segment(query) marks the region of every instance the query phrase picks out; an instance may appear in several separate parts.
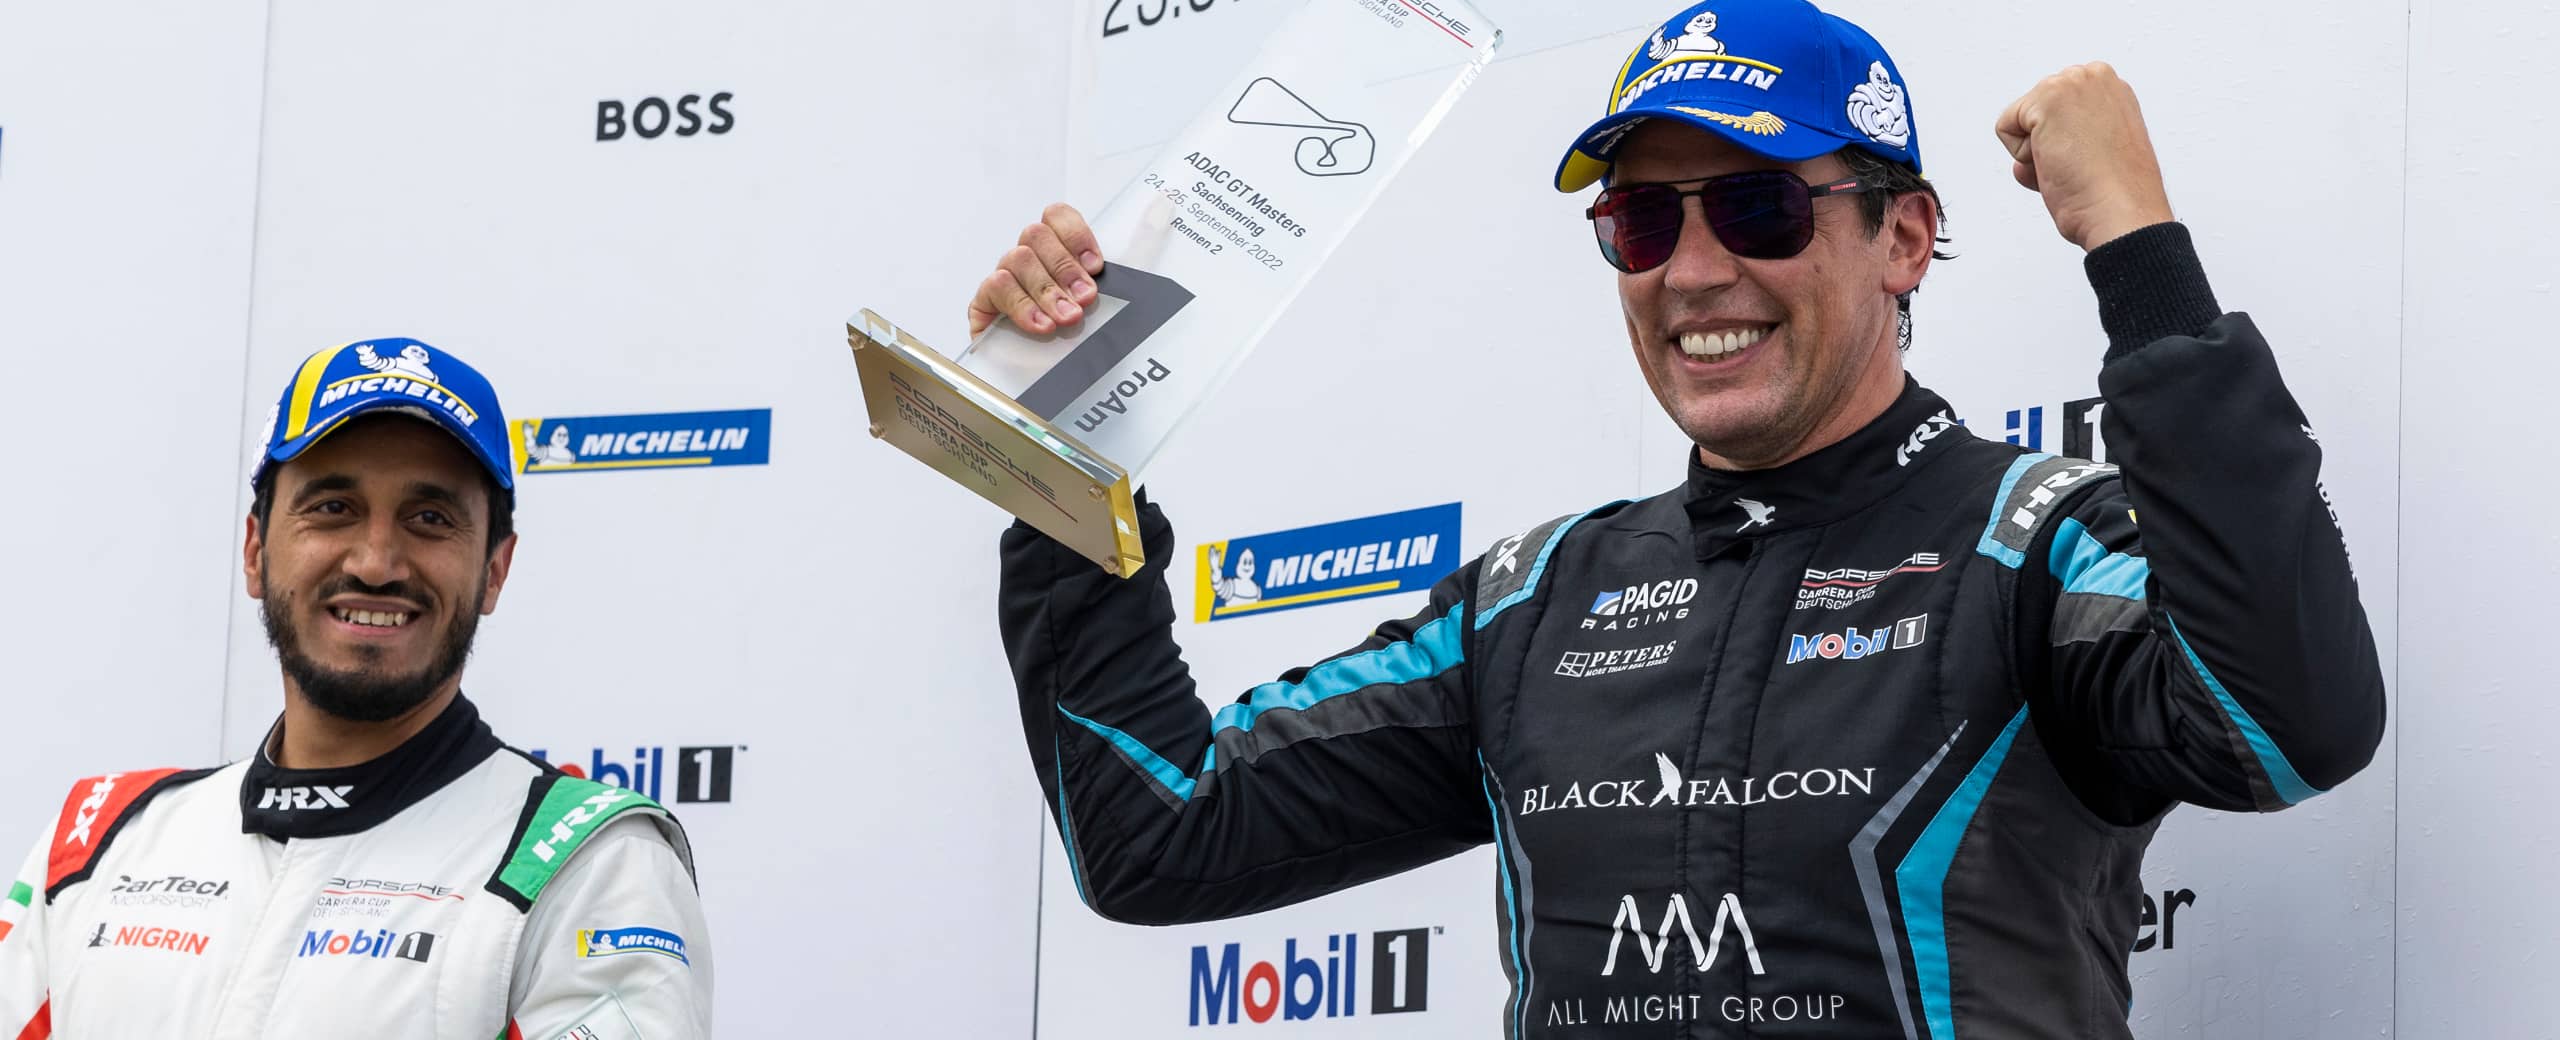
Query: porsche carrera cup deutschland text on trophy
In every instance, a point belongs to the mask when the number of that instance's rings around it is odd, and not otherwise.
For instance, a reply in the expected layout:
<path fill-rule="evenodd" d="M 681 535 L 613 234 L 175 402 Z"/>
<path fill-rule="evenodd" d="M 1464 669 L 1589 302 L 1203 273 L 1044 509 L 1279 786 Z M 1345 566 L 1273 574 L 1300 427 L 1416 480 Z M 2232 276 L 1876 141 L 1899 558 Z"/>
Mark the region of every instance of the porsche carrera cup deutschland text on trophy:
<path fill-rule="evenodd" d="M 1470 7 L 1454 0 L 1308 0 L 1117 197 L 1091 221 L 1107 258 L 1084 322 L 1067 332 L 1035 336 L 1001 319 L 953 361 L 866 308 L 847 323 L 873 433 L 1124 578 L 1143 564 L 1133 497 L 1139 473 L 1251 349 L 1491 58 L 1502 34 Z"/>

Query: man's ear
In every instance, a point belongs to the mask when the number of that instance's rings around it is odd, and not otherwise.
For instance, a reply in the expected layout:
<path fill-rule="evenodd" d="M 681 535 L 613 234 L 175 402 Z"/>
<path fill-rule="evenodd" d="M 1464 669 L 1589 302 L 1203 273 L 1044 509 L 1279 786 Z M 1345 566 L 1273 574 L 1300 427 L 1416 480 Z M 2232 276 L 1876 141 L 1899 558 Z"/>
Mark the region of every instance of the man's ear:
<path fill-rule="evenodd" d="M 1889 205 L 1881 231 L 1889 240 L 1886 276 L 1882 287 L 1887 294 L 1898 296 L 1910 292 L 1920 284 L 1933 258 L 1941 215 L 1935 202 L 1928 193 L 1916 191 L 1897 195 Z"/>
<path fill-rule="evenodd" d="M 253 515 L 246 518 L 243 551 L 243 563 L 246 591 L 251 599 L 264 599 L 263 573 L 263 539 L 264 533 L 257 517 Z"/>
<path fill-rule="evenodd" d="M 518 534 L 510 533 L 489 555 L 484 576 L 485 588 L 480 611 L 484 616 L 494 614 L 511 568 L 512 554 L 519 538 Z"/>

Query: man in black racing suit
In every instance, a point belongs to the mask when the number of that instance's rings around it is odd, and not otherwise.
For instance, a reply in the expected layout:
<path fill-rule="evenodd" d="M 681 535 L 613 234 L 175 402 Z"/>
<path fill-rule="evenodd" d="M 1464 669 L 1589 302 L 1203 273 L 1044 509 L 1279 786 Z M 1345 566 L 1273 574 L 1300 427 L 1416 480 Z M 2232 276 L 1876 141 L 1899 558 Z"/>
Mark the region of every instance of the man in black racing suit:
<path fill-rule="evenodd" d="M 1900 368 L 1895 304 L 1926 268 L 1937 225 L 1934 191 L 1893 175 L 1862 237 L 1853 199 L 1812 202 L 1813 239 L 1787 255 L 1717 191 L 1734 172 L 1789 170 L 1812 184 L 1874 183 L 1879 165 L 1917 171 L 1907 122 L 1851 113 L 1854 154 L 1800 155 L 1713 118 L 1735 86 L 1650 67 L 1638 45 L 1605 118 L 1578 142 L 1558 183 L 1610 178 L 1595 212 L 1649 383 L 1699 447 L 1683 488 L 1558 519 L 1504 539 L 1438 584 L 1421 612 L 1380 626 L 1362 644 L 1206 712 L 1179 656 L 1162 568 L 1177 546 L 1160 511 L 1141 507 L 1148 568 L 1124 582 L 1019 523 L 1004 537 L 1001 615 L 1032 757 L 1087 904 L 1121 922 L 1188 923 L 1276 908 L 1494 842 L 1508 1036 L 2125 1037 L 2142 853 L 2167 809 L 2182 801 L 2230 811 L 2277 811 L 2332 788 L 2368 762 L 2383 729 L 2384 694 L 2371 635 L 2319 476 L 2321 450 L 2252 322 L 2218 307 L 2184 226 L 2173 222 L 2131 90 L 2100 64 L 2049 77 L 2001 117 L 2000 134 L 2067 239 L 2083 246 L 2109 344 L 2099 379 L 2112 466 L 2037 454 L 1977 437 Z M 1712 7 L 1726 51 L 1796 71 L 1832 60 L 1898 106 L 1901 79 L 1862 31 L 1795 0 L 1744 0 L 1681 11 L 1667 33 Z M 1101 262 L 1081 217 L 1056 206 L 982 287 L 972 317 L 1075 315 Z M 1624 191 L 1705 181 L 1665 229 Z M 1780 112 L 1798 131 L 1827 125 L 1810 109 Z"/>

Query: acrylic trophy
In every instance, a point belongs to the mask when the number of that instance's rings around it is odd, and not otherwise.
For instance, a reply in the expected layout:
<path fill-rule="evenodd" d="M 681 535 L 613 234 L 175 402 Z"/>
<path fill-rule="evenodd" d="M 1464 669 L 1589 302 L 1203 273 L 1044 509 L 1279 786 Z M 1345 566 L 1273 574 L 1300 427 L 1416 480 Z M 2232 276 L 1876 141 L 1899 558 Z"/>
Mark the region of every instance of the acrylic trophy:
<path fill-rule="evenodd" d="M 1036 335 L 1001 320 L 952 361 L 867 308 L 847 323 L 873 433 L 1123 578 L 1143 564 L 1133 498 L 1138 474 L 1261 338 L 1492 57 L 1501 33 L 1466 4 L 1452 0 L 1307 0 L 1126 189 L 1090 220 L 1106 255 L 1095 306 L 1068 332 Z"/>

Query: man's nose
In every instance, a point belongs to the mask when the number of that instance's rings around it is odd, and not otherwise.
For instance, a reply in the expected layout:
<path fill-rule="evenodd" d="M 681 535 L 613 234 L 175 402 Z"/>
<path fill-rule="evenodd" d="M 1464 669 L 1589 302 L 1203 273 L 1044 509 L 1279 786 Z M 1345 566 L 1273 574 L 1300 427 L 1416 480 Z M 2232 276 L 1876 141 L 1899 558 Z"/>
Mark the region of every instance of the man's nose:
<path fill-rule="evenodd" d="M 367 585 L 382 586 L 410 578 L 404 535 L 395 517 L 384 515 L 368 521 L 362 537 L 347 555 L 343 567 L 348 574 Z"/>
<path fill-rule="evenodd" d="M 1739 277 L 1739 264 L 1731 252 L 1726 249 L 1707 222 L 1701 199 L 1683 199 L 1683 225 L 1673 253 L 1665 263 L 1665 286 L 1678 294 L 1693 295 L 1732 285 Z"/>

